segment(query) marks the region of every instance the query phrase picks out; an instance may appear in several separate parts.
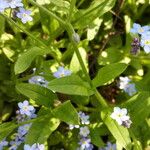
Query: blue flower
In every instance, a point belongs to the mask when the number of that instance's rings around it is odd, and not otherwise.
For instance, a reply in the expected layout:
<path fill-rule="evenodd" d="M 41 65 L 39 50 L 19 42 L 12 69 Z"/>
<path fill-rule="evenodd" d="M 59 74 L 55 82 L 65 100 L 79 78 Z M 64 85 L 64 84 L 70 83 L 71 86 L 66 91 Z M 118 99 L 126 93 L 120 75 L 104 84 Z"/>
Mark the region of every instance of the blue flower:
<path fill-rule="evenodd" d="M 46 87 L 48 86 L 48 81 L 43 78 L 45 77 L 39 76 L 34 76 L 32 77 L 27 81 L 32 84 L 36 84 L 41 86 Z"/>
<path fill-rule="evenodd" d="M 88 148 L 91 148 L 91 139 L 86 138 L 82 138 L 79 143 L 80 147 L 80 148 L 77 149 L 81 150 L 88 150 Z"/>
<path fill-rule="evenodd" d="M 8 143 L 4 138 L 1 142 L 0 140 L 0 150 L 4 149 L 2 148 L 8 145 Z"/>
<path fill-rule="evenodd" d="M 28 22 L 28 21 L 32 21 L 34 19 L 29 15 L 31 15 L 31 11 L 29 10 L 25 10 L 24 8 L 20 8 L 19 12 L 16 14 L 17 17 L 21 19 L 22 23 L 24 23 L 24 24 Z"/>
<path fill-rule="evenodd" d="M 118 87 L 123 90 L 130 96 L 134 95 L 137 91 L 135 87 L 135 84 L 133 83 L 129 83 L 132 81 L 127 77 L 121 77 L 118 79 L 120 79 Z"/>
<path fill-rule="evenodd" d="M 59 67 L 57 71 L 55 73 L 54 71 L 54 75 L 53 73 L 54 77 L 59 78 L 66 76 L 67 76 L 71 75 L 71 71 L 66 69 L 63 67 Z"/>
<path fill-rule="evenodd" d="M 99 150 L 118 150 L 116 148 L 116 144 L 113 144 L 109 142 L 107 142 L 107 144 L 105 148 L 99 148 Z"/>
<path fill-rule="evenodd" d="M 130 32 L 135 34 L 136 33 L 140 34 L 141 35 L 146 32 L 150 30 L 150 26 L 143 26 L 143 28 L 140 24 L 134 23 L 133 26 L 133 28 L 131 28 Z"/>
<path fill-rule="evenodd" d="M 9 7 L 7 2 L 4 0 L 0 0 L 0 12 L 2 12 L 7 8 Z"/>
<path fill-rule="evenodd" d="M 89 135 L 90 131 L 88 127 L 86 125 L 85 127 L 81 127 L 80 130 L 79 134 L 81 135 L 79 136 L 86 137 Z"/>
<path fill-rule="evenodd" d="M 23 5 L 22 0 L 4 0 L 7 1 L 8 4 L 10 8 L 12 8 L 23 7 Z"/>
<path fill-rule="evenodd" d="M 143 48 L 146 53 L 149 53 L 150 51 L 150 39 L 149 32 L 147 33 L 142 35 L 141 38 L 141 43 L 140 44 Z"/>
<path fill-rule="evenodd" d="M 31 126 L 31 122 L 30 124 L 26 124 L 21 126 L 18 128 L 18 132 L 19 136 L 25 136 L 23 135 L 27 134 L 28 131 Z"/>
<path fill-rule="evenodd" d="M 44 150 L 45 148 L 43 144 L 36 143 L 31 146 L 27 144 L 24 145 L 24 150 Z"/>
<path fill-rule="evenodd" d="M 18 105 L 19 109 L 20 108 L 19 112 L 20 110 L 20 114 L 29 116 L 29 118 L 32 114 L 34 110 L 34 107 L 30 105 L 29 106 L 29 102 L 25 100 L 24 102 L 19 102 Z"/>

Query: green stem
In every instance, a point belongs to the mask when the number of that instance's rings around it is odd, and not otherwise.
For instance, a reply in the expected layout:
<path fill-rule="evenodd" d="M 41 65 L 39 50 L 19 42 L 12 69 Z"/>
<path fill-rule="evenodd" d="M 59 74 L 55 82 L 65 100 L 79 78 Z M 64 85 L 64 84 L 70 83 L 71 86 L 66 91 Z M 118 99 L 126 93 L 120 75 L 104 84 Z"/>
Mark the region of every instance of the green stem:
<path fill-rule="evenodd" d="M 40 5 L 32 0 L 29 0 L 29 2 L 33 5 L 37 6 L 37 7 L 42 9 L 44 11 L 50 16 L 56 19 L 61 25 L 65 26 L 65 21 L 64 21 L 59 17 L 52 12 L 41 5 Z"/>
<path fill-rule="evenodd" d="M 97 98 L 99 102 L 102 106 L 103 107 L 108 107 L 107 103 L 105 101 L 101 95 L 100 94 L 95 87 L 93 87 L 93 85 L 89 75 L 83 61 L 79 51 L 78 48 L 76 41 L 73 38 L 73 36 L 75 32 L 71 24 L 69 23 L 64 22 L 61 18 L 55 15 L 55 14 L 44 7 L 38 4 L 32 0 L 29 0 L 31 4 L 32 4 L 40 8 L 44 11 L 49 15 L 54 18 L 61 24 L 63 25 L 67 32 L 70 40 L 75 50 L 75 52 L 78 58 L 80 64 L 85 75 L 87 80 L 89 83 L 91 87 L 92 88 L 94 89 L 95 93 L 95 95 Z M 70 11 L 74 9 L 73 8 L 74 4 L 72 4 L 76 1 L 73 0 L 71 5 L 72 5 L 70 9 Z"/>
<path fill-rule="evenodd" d="M 76 0 L 71 0 L 70 7 L 69 11 L 68 22 L 70 22 L 72 16 L 72 12 L 73 13 L 76 2 Z"/>
<path fill-rule="evenodd" d="M 3 14 L 1 14 L 2 16 L 17 27 L 17 28 L 25 33 L 39 44 L 42 46 L 43 46 L 44 50 L 45 48 L 47 52 L 48 49 L 50 48 L 46 45 L 40 40 L 34 36 L 29 32 L 25 29 L 17 24 L 17 23 L 7 16 Z M 60 64 L 60 63 L 57 57 L 56 56 L 55 52 L 51 51 L 49 51 L 49 54 L 54 58 L 55 58 L 56 61 Z"/>
<path fill-rule="evenodd" d="M 136 148 L 136 150 L 142 150 L 141 146 L 139 145 L 134 134 L 131 129 L 128 129 L 131 136 L 133 140 L 134 144 Z"/>

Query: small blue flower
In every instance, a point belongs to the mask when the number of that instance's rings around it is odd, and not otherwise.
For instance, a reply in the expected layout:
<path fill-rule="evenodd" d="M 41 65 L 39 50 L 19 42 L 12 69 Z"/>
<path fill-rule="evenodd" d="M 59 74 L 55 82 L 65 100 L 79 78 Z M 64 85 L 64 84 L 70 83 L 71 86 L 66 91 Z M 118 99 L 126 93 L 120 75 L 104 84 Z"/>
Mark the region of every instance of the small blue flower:
<path fill-rule="evenodd" d="M 8 145 L 8 143 L 4 138 L 1 142 L 0 140 L 0 150 L 3 150 L 3 146 L 4 147 Z"/>
<path fill-rule="evenodd" d="M 90 131 L 88 127 L 86 126 L 80 128 L 80 133 L 79 131 L 80 136 L 85 137 L 87 137 L 89 135 Z"/>
<path fill-rule="evenodd" d="M 116 144 L 113 144 L 109 142 L 107 142 L 107 144 L 105 148 L 99 148 L 99 150 L 118 150 L 116 148 Z"/>
<path fill-rule="evenodd" d="M 89 115 L 87 115 L 84 113 L 80 111 L 78 114 L 81 120 L 82 125 L 83 124 L 87 124 L 86 125 L 90 123 L 89 119 Z"/>
<path fill-rule="evenodd" d="M 28 22 L 28 21 L 32 21 L 34 19 L 29 15 L 31 15 L 31 11 L 29 10 L 25 10 L 24 8 L 20 8 L 19 12 L 16 14 L 17 17 L 21 19 L 22 23 L 24 23 L 24 24 Z"/>
<path fill-rule="evenodd" d="M 124 91 L 130 96 L 134 95 L 137 91 L 135 87 L 135 84 L 133 83 L 129 83 L 132 81 L 127 77 L 122 77 L 118 78 L 120 79 L 118 86 L 118 87 Z"/>
<path fill-rule="evenodd" d="M 71 75 L 71 71 L 66 69 L 63 67 L 59 67 L 57 71 L 55 73 L 54 71 L 54 75 L 53 73 L 54 77 L 59 78 Z"/>
<path fill-rule="evenodd" d="M 148 34 L 147 32 L 147 34 L 143 34 L 141 38 L 141 43 L 140 43 L 146 53 L 149 53 L 150 51 L 150 36 Z"/>
<path fill-rule="evenodd" d="M 0 12 L 2 12 L 7 8 L 9 7 L 8 3 L 4 0 L 0 0 Z"/>
<path fill-rule="evenodd" d="M 30 103 L 26 100 L 24 102 L 19 102 L 18 105 L 19 109 L 20 108 L 19 112 L 20 110 L 20 114 L 29 116 L 29 118 L 32 114 L 34 110 L 34 107 L 28 104 Z"/>
<path fill-rule="evenodd" d="M 45 148 L 43 144 L 36 143 L 31 146 L 27 144 L 24 145 L 24 150 L 44 150 Z"/>
<path fill-rule="evenodd" d="M 23 5 L 22 0 L 4 0 L 7 1 L 8 4 L 10 8 L 12 8 L 23 7 Z"/>
<path fill-rule="evenodd" d="M 79 141 L 80 148 L 77 149 L 81 150 L 88 150 L 88 148 L 91 148 L 91 139 L 85 138 L 80 139 L 80 143 Z"/>
<path fill-rule="evenodd" d="M 129 83 L 131 84 L 128 84 L 124 90 L 127 94 L 128 92 L 129 97 L 130 96 L 134 95 L 137 91 L 136 92 L 135 84 L 133 83 Z"/>
<path fill-rule="evenodd" d="M 44 77 L 40 76 L 34 76 L 32 77 L 27 81 L 32 84 L 36 84 L 41 86 L 46 87 L 48 86 L 48 82 L 47 79 L 46 81 Z"/>
<path fill-rule="evenodd" d="M 137 33 L 141 35 L 146 32 L 150 30 L 150 26 L 143 26 L 143 28 L 140 24 L 134 23 L 133 26 L 133 28 L 131 28 L 130 32 L 136 34 Z"/>
<path fill-rule="evenodd" d="M 31 126 L 31 122 L 30 124 L 26 124 L 21 126 L 18 128 L 18 132 L 19 136 L 25 136 L 23 135 L 27 134 L 28 131 Z"/>
<path fill-rule="evenodd" d="M 21 141 L 10 141 L 10 145 L 11 145 L 9 148 L 9 150 L 17 150 L 18 146 L 23 142 Z"/>

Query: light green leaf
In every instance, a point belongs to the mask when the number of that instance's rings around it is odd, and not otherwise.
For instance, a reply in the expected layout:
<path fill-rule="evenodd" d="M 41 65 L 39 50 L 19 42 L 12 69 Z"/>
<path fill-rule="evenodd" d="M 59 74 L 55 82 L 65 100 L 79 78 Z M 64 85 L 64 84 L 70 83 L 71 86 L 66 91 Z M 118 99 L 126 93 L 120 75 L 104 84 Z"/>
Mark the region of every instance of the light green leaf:
<path fill-rule="evenodd" d="M 127 65 L 122 63 L 113 63 L 115 64 L 111 64 L 104 67 L 99 70 L 97 76 L 92 80 L 94 81 L 92 81 L 95 87 L 97 87 L 105 84 L 114 79 L 122 73 L 127 67 Z"/>
<path fill-rule="evenodd" d="M 69 124 L 79 124 L 79 119 L 78 114 L 76 110 L 73 106 L 70 101 L 67 101 L 61 105 L 53 110 L 52 112 L 54 116 L 62 121 L 63 121 Z"/>
<path fill-rule="evenodd" d="M 124 127 L 117 124 L 118 123 L 111 118 L 110 117 L 111 112 L 107 113 L 109 112 L 104 112 L 104 111 L 101 113 L 102 119 L 108 128 L 109 130 L 112 134 L 116 140 L 117 143 L 119 143 L 119 146 L 124 148 L 128 150 L 132 149 L 131 148 L 131 141 L 129 133 L 127 129 L 127 128 Z"/>
<path fill-rule="evenodd" d="M 62 93 L 66 94 L 75 95 L 89 96 L 89 95 L 93 94 L 93 93 L 88 84 L 89 83 L 84 82 L 79 76 L 75 75 L 70 75 L 72 76 L 68 76 L 60 78 L 55 79 L 49 82 L 48 88 L 51 90 Z"/>
<path fill-rule="evenodd" d="M 57 119 L 55 117 L 54 119 L 50 113 L 49 116 L 44 118 L 44 116 L 42 115 L 43 117 L 43 120 L 32 123 L 32 125 L 30 129 L 29 130 L 28 134 L 26 136 L 25 143 L 28 144 L 33 145 L 31 144 L 37 143 L 41 143 L 41 144 L 45 143 L 52 132 L 56 130 L 60 123 L 61 122 Z M 45 110 L 43 107 L 40 111 L 38 116 L 40 116 L 42 114 L 46 114 L 48 113 L 48 110 Z"/>
<path fill-rule="evenodd" d="M 17 128 L 18 125 L 15 124 L 11 122 L 7 122 L 9 123 L 4 123 L 0 125 L 0 141 L 1 141 L 5 138 L 16 128 Z"/>
<path fill-rule="evenodd" d="M 84 10 L 79 10 L 75 15 L 75 24 L 80 26 L 81 27 L 79 28 L 84 27 L 91 24 L 92 21 L 99 17 L 100 17 L 110 10 L 114 5 L 116 1 L 117 0 L 99 0 L 101 1 L 94 0 L 93 2 L 88 9 Z"/>
<path fill-rule="evenodd" d="M 51 91 L 48 89 L 44 87 L 39 86 L 39 85 L 25 83 L 21 83 L 16 85 L 16 89 L 22 94 L 28 97 L 29 98 L 34 99 L 32 100 L 36 101 L 37 104 L 43 105 L 47 107 L 52 107 L 53 105 L 54 100 L 58 99 L 57 98 L 56 94 L 55 94 Z"/>
<path fill-rule="evenodd" d="M 25 52 L 19 56 L 16 63 L 15 62 L 15 66 L 14 68 L 15 74 L 18 74 L 23 72 L 30 66 L 32 62 L 37 56 L 46 54 L 47 52 L 44 50 L 38 47 L 34 47 L 30 49 Z"/>
<path fill-rule="evenodd" d="M 99 28 L 103 20 L 104 19 L 96 18 L 92 24 L 90 24 L 89 28 L 87 30 L 87 38 L 89 41 L 93 40 L 99 30 Z"/>
<path fill-rule="evenodd" d="M 126 102 L 123 106 L 126 108 L 128 108 L 129 114 L 133 123 L 134 123 L 134 126 L 142 124 L 143 121 L 144 123 L 145 118 L 147 118 L 150 114 L 150 92 L 142 92 L 134 96 Z"/>
<path fill-rule="evenodd" d="M 71 70 L 75 73 L 81 70 L 82 70 L 81 66 L 79 62 L 75 52 L 74 52 L 70 65 L 70 70 Z M 87 55 L 87 54 L 84 48 L 83 47 L 79 47 L 79 51 L 85 66 L 86 66 L 87 71 L 88 70 Z"/>

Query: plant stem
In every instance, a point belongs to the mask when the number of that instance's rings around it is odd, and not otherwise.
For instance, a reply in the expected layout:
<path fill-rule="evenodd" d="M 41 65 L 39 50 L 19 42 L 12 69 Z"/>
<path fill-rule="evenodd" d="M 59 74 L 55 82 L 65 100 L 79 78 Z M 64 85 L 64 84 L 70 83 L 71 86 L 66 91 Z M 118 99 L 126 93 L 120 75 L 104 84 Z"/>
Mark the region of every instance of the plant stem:
<path fill-rule="evenodd" d="M 68 22 L 70 22 L 72 16 L 72 12 L 73 13 L 76 2 L 76 0 L 71 0 L 69 12 L 68 18 Z"/>
<path fill-rule="evenodd" d="M 74 36 L 75 32 L 71 24 L 62 20 L 61 18 L 57 16 L 52 12 L 44 7 L 38 4 L 32 0 L 29 0 L 30 3 L 42 9 L 46 13 L 50 16 L 54 18 L 62 25 L 63 25 L 67 32 L 70 40 L 75 50 L 75 52 L 79 61 L 80 64 L 83 72 L 84 72 L 85 76 L 91 87 L 92 88 L 94 89 L 96 98 L 97 98 L 99 102 L 102 106 L 103 107 L 108 107 L 107 103 L 105 101 L 101 95 L 100 94 L 94 86 L 93 88 L 93 85 L 89 75 L 83 61 L 79 51 L 78 48 L 76 41 L 73 38 L 73 34 Z M 74 7 L 75 0 L 72 0 L 72 3 L 70 9 L 70 14 L 71 12 L 72 14 L 71 10 L 73 10 L 73 5 Z M 71 18 L 71 14 L 69 15 Z"/>
<path fill-rule="evenodd" d="M 29 32 L 25 29 L 17 24 L 17 23 L 7 16 L 3 14 L 1 14 L 2 16 L 17 27 L 17 28 L 25 33 L 34 40 L 42 46 L 43 46 L 44 50 L 46 49 L 47 52 L 47 48 L 49 50 L 50 48 L 40 40 L 34 36 Z M 55 58 L 56 61 L 60 64 L 60 63 L 57 57 L 56 58 L 56 54 L 52 51 L 49 51 L 49 53 L 53 58 Z"/>

